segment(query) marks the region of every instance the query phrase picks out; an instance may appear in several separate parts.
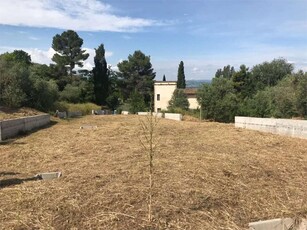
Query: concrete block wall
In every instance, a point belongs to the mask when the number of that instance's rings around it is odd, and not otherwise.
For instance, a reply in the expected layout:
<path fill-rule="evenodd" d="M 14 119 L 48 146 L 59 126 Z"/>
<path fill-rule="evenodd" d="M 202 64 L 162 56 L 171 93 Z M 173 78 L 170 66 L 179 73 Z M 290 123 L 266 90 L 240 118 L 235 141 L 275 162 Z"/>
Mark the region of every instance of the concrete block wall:
<path fill-rule="evenodd" d="M 68 111 L 67 116 L 70 117 L 78 117 L 82 116 L 82 112 L 80 111 Z"/>
<path fill-rule="evenodd" d="M 50 115 L 46 114 L 45 115 L 41 115 L 37 116 L 26 117 L 24 121 L 25 127 L 25 131 L 30 131 L 36 128 L 44 126 L 50 123 Z"/>
<path fill-rule="evenodd" d="M 112 111 L 110 110 L 92 110 L 92 114 L 95 115 L 108 115 L 112 114 Z"/>
<path fill-rule="evenodd" d="M 163 113 L 157 112 L 158 113 L 154 112 L 152 113 L 154 117 L 155 116 L 159 118 L 162 118 L 163 117 Z"/>
<path fill-rule="evenodd" d="M 14 120 L 9 120 L 1 121 L 0 124 L 0 137 L 1 141 L 15 136 L 21 132 L 23 132 L 25 131 L 24 126 L 24 119 L 12 119 Z"/>
<path fill-rule="evenodd" d="M 156 117 L 161 118 L 163 117 L 163 113 L 157 112 L 159 113 L 153 112 L 152 111 L 152 115 Z M 142 116 L 146 116 L 150 115 L 150 112 L 138 112 L 137 114 Z"/>
<path fill-rule="evenodd" d="M 92 114 L 95 115 L 104 115 L 105 114 L 104 110 L 92 110 Z"/>
<path fill-rule="evenodd" d="M 67 118 L 67 114 L 65 110 L 64 112 L 59 112 L 57 113 L 57 117 L 61 118 L 64 119 L 62 118 Z"/>
<path fill-rule="evenodd" d="M 241 128 L 245 128 L 255 130 L 277 134 L 289 136 L 302 138 L 307 139 L 307 120 L 298 120 L 284 119 L 264 118 L 242 117 L 236 116 L 235 119 L 235 127 Z"/>
<path fill-rule="evenodd" d="M 13 137 L 23 132 L 26 132 L 46 125 L 50 123 L 50 115 L 46 114 L 44 115 L 40 115 L 28 117 L 18 118 L 20 119 L 15 119 L 0 121 L 0 141 Z"/>
<path fill-rule="evenodd" d="M 177 121 L 181 121 L 182 119 L 182 114 L 174 113 L 165 113 L 164 116 L 164 118 L 169 119 L 176 120 Z"/>
<path fill-rule="evenodd" d="M 274 219 L 262 221 L 255 222 L 249 223 L 249 230 L 288 230 L 292 229 L 299 230 L 306 230 L 307 228 L 307 221 L 306 219 L 302 219 L 300 223 L 296 226 L 295 227 L 293 226 L 295 222 L 293 219 L 289 218 L 285 218 L 283 219 Z"/>
<path fill-rule="evenodd" d="M 136 114 L 144 116 L 150 115 L 150 112 L 139 112 Z"/>

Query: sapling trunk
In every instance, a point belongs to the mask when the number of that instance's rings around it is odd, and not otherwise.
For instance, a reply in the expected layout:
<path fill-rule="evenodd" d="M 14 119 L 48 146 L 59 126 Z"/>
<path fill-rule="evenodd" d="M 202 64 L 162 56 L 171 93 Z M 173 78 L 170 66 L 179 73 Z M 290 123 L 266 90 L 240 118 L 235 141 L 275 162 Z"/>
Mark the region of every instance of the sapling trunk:
<path fill-rule="evenodd" d="M 157 125 L 157 121 L 156 117 L 153 116 L 152 112 L 150 112 L 150 115 L 146 116 L 146 121 L 140 121 L 142 130 L 143 132 L 144 142 L 141 138 L 140 142 L 147 153 L 148 154 L 149 166 L 149 183 L 148 202 L 148 221 L 152 223 L 152 204 L 153 184 L 153 161 L 154 151 L 156 146 L 154 144 L 154 135 L 155 129 Z"/>

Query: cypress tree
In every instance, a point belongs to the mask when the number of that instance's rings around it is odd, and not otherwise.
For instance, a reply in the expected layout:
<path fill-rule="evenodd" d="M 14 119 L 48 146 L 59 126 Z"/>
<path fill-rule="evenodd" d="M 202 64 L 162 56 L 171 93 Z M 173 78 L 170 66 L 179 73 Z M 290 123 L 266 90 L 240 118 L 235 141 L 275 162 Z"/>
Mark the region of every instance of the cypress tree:
<path fill-rule="evenodd" d="M 163 81 L 166 81 L 166 78 L 164 74 L 163 77 Z"/>
<path fill-rule="evenodd" d="M 94 66 L 93 72 L 94 88 L 95 100 L 96 104 L 101 105 L 105 105 L 106 103 L 106 99 L 108 96 L 109 81 L 108 74 L 107 63 L 105 57 L 105 52 L 104 45 L 102 44 L 97 48 L 99 49 L 95 49 L 96 55 L 94 58 L 95 68 Z"/>
<path fill-rule="evenodd" d="M 178 68 L 177 83 L 177 88 L 181 88 L 182 89 L 186 88 L 186 84 L 184 70 L 184 65 L 183 61 L 181 61 Z"/>

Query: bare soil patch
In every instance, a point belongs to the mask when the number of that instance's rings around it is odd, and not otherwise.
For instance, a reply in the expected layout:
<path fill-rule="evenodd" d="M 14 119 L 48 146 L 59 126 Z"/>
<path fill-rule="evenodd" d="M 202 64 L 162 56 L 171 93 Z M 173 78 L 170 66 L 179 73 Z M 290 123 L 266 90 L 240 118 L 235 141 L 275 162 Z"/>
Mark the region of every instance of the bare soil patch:
<path fill-rule="evenodd" d="M 147 223 L 148 159 L 139 141 L 140 132 L 139 121 L 143 117 L 119 115 L 115 116 L 88 116 L 78 119 L 58 121 L 56 125 L 0 146 L 0 229 L 246 229 L 249 222 L 280 217 L 307 217 L 307 140 L 233 128 L 235 126 L 209 122 L 184 121 L 178 122 L 164 119 L 160 120 L 157 133 L 159 144 L 154 160 L 153 224 Z M 60 171 L 64 174 L 61 178 L 49 181 L 34 181 L 29 179 L 38 173 Z M 83 125 L 97 126 L 97 129 L 79 129 Z"/>

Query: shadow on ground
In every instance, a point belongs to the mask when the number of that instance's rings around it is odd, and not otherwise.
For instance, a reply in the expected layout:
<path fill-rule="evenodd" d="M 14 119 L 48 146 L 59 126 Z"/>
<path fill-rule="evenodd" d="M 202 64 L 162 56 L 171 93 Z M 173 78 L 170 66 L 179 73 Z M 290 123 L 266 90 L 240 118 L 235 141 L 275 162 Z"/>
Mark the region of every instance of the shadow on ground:
<path fill-rule="evenodd" d="M 36 177 L 31 177 L 29 178 L 16 178 L 0 180 L 0 189 L 7 187 L 16 185 L 21 184 L 28 181 L 40 180 Z M 8 175 L 15 175 L 13 174 L 5 174 Z M 18 172 L 17 174 L 19 174 Z"/>

